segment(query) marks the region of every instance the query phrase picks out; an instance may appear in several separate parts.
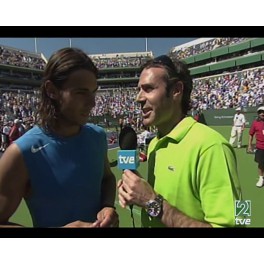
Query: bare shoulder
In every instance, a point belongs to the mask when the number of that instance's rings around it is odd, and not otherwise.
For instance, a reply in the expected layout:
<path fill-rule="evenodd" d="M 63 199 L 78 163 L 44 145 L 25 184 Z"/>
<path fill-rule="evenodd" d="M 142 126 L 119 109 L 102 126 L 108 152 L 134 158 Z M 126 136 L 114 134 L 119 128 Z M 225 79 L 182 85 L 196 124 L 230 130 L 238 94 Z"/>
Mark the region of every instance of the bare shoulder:
<path fill-rule="evenodd" d="M 19 149 L 17 145 L 14 143 L 8 147 L 6 151 L 0 159 L 0 223 L 6 223 L 15 211 L 19 205 L 23 197 L 27 194 L 28 190 L 28 184 L 29 182 L 28 177 L 28 173 L 24 163 L 22 154 Z"/>
<path fill-rule="evenodd" d="M 14 143 L 8 147 L 3 155 L 0 159 L 0 180 L 7 177 L 11 180 L 12 178 L 16 178 L 19 182 L 28 180 L 27 169 L 26 169 L 22 154 L 18 146 Z"/>
<path fill-rule="evenodd" d="M 22 154 L 18 146 L 14 143 L 8 147 L 2 156 L 0 160 L 0 166 L 1 166 L 18 161 L 19 159 L 23 159 Z"/>

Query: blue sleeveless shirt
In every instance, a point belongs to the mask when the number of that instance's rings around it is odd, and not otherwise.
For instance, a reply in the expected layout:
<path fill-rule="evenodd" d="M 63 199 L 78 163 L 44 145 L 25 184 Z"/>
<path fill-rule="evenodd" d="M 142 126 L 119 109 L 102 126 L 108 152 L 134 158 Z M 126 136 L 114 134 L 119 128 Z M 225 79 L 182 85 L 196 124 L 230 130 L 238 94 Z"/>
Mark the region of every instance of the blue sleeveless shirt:
<path fill-rule="evenodd" d="M 31 192 L 25 199 L 31 215 L 34 227 L 60 227 L 77 220 L 92 222 L 97 219 L 97 214 L 101 206 L 101 188 L 104 171 L 104 164 L 107 153 L 107 144 L 106 135 L 103 128 L 90 124 L 86 124 L 81 130 L 79 134 L 75 136 L 63 138 L 50 133 L 47 133 L 39 127 L 35 126 L 15 142 L 21 151 L 27 168 L 31 187 Z"/>

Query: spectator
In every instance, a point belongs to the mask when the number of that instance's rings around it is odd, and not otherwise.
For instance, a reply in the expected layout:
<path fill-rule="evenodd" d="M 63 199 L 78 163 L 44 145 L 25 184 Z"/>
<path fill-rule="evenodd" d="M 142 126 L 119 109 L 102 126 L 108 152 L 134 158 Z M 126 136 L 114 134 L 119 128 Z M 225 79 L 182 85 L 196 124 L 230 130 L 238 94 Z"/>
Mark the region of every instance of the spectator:
<path fill-rule="evenodd" d="M 10 144 L 12 143 L 20 137 L 20 133 L 19 129 L 21 125 L 20 121 L 19 119 L 15 119 L 14 122 L 14 123 L 10 131 L 9 136 L 9 140 Z"/>
<path fill-rule="evenodd" d="M 244 114 L 241 111 L 241 107 L 237 107 L 239 108 L 236 108 L 236 113 L 234 116 L 233 120 L 233 124 L 230 138 L 229 142 L 234 148 L 234 144 L 237 139 L 237 148 L 241 148 L 242 144 L 242 137 L 246 122 Z"/>
<path fill-rule="evenodd" d="M 258 118 L 255 120 L 253 122 L 250 129 L 249 134 L 248 152 L 253 152 L 252 143 L 254 135 L 256 139 L 256 144 L 255 161 L 258 165 L 258 170 L 259 178 L 257 183 L 256 186 L 260 188 L 264 186 L 264 132 L 263 134 L 264 128 L 264 106 L 262 106 L 257 109 Z"/>
<path fill-rule="evenodd" d="M 8 122 L 6 122 L 5 124 L 4 122 L 4 127 L 3 127 L 1 144 L 2 144 L 1 147 L 1 151 L 4 152 L 9 145 L 10 143 L 9 139 L 9 135 L 11 128 L 12 127 L 10 127 Z"/>

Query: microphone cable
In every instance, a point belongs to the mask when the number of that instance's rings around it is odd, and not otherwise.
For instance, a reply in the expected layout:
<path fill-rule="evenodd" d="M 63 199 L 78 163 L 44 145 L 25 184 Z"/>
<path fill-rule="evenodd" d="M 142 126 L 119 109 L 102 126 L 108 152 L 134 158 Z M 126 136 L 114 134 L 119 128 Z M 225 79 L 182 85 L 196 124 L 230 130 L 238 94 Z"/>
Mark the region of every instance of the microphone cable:
<path fill-rule="evenodd" d="M 130 215 L 132 219 L 132 227 L 135 228 L 135 221 L 133 211 L 133 204 L 131 204 L 130 206 L 129 204 L 130 211 Z"/>

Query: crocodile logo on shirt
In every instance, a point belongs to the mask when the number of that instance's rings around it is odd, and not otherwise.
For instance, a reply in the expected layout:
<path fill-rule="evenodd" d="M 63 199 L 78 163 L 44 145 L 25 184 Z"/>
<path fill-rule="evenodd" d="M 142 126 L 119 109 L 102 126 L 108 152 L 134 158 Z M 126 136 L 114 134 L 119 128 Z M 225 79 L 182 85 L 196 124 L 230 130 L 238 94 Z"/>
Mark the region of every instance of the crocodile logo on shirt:
<path fill-rule="evenodd" d="M 168 166 L 168 169 L 172 171 L 175 171 L 175 167 L 173 166 Z"/>

